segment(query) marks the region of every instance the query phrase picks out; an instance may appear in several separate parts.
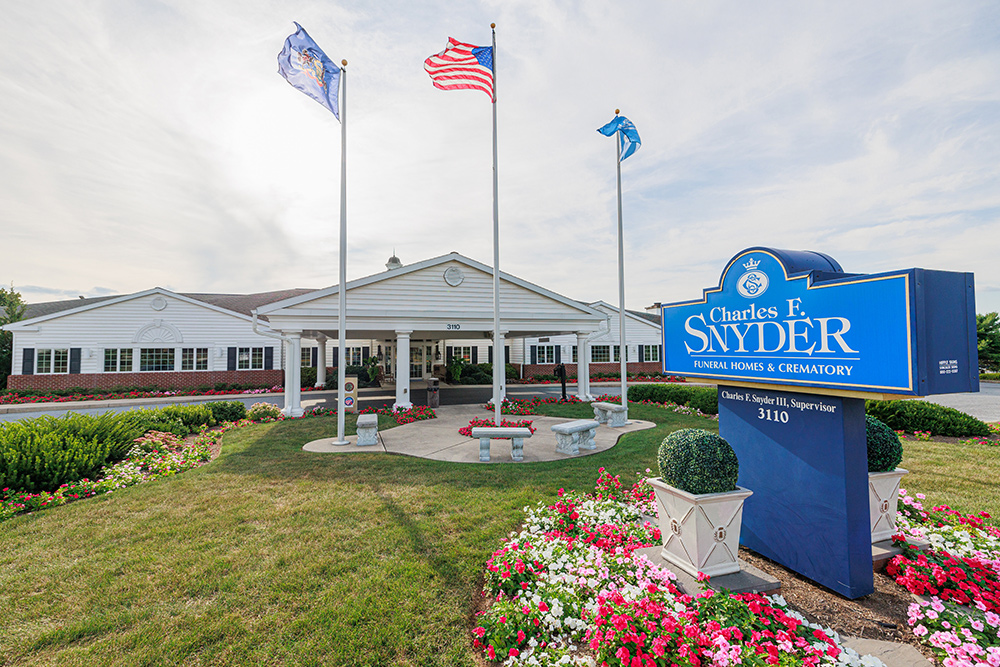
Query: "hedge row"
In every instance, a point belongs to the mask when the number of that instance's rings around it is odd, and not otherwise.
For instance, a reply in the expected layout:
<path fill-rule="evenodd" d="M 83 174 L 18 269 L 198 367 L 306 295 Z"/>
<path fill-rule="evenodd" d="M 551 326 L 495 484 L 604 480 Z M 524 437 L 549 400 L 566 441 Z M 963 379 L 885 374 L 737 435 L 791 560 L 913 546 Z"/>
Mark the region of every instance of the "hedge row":
<path fill-rule="evenodd" d="M 628 387 L 628 399 L 635 402 L 648 401 L 659 403 L 673 403 L 694 408 L 705 414 L 718 414 L 717 388 L 713 387 L 688 386 L 679 384 L 644 384 Z"/>
<path fill-rule="evenodd" d="M 880 420 L 894 430 L 911 432 L 916 431 L 926 431 L 935 435 L 960 437 L 975 436 L 989 437 L 990 431 L 986 423 L 958 410 L 922 400 L 905 400 L 873 401 L 866 401 L 866 413 Z"/>
<path fill-rule="evenodd" d="M 198 431 L 202 427 L 226 421 L 237 421 L 246 415 L 246 405 L 237 401 L 223 401 L 198 405 L 132 410 L 121 413 L 106 413 L 98 416 L 69 413 L 60 417 L 45 416 L 0 424 L 0 490 L 35 493 L 43 491 L 53 492 L 61 485 L 93 476 L 106 464 L 123 460 L 137 439 L 152 430 L 173 433 L 182 437 Z"/>

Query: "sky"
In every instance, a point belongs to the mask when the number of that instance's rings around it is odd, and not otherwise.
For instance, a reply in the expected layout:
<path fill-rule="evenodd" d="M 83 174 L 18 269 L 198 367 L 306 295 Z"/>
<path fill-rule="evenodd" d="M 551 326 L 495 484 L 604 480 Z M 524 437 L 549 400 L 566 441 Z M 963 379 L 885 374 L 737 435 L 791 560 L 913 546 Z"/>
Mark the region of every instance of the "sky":
<path fill-rule="evenodd" d="M 626 305 L 632 309 L 698 297 L 717 282 L 727 261 L 746 247 L 824 251 L 854 274 L 916 267 L 975 273 L 977 312 L 1000 311 L 1000 5 L 994 1 L 781 3 L 525 0 L 466 1 L 55 0 L 50 3 L 6 2 L 0 30 L 0 283 L 11 284 L 30 302 L 134 292 L 158 286 L 181 292 L 243 293 L 334 285 L 338 280 L 341 126 L 326 109 L 288 85 L 277 72 L 277 55 L 297 20 L 336 63 L 347 58 L 348 280 L 381 272 L 393 251 L 405 265 L 456 251 L 491 266 L 493 256 L 491 107 L 484 92 L 435 90 L 423 69 L 423 59 L 444 49 L 448 38 L 488 46 L 496 22 L 500 270 L 574 299 L 618 303 L 615 141 L 595 132 L 620 108 L 642 135 L 642 148 L 622 164 Z"/>

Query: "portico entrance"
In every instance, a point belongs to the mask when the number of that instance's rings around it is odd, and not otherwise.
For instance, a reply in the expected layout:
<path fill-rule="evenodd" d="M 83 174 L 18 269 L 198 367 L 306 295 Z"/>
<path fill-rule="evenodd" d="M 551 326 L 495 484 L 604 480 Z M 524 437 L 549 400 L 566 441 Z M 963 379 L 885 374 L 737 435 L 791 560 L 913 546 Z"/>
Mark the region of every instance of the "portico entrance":
<path fill-rule="evenodd" d="M 431 377 L 436 364 L 446 363 L 442 341 L 465 340 L 478 344 L 493 337 L 492 268 L 455 253 L 379 273 L 347 283 L 347 345 L 356 340 L 383 341 L 383 369 L 392 369 L 396 387 L 395 408 L 410 408 L 410 381 Z M 601 311 L 501 272 L 500 303 L 501 337 L 493 349 L 503 350 L 508 338 L 575 333 L 585 346 L 587 336 L 599 330 L 606 317 Z M 271 329 L 279 333 L 285 343 L 285 360 L 298 360 L 300 339 L 337 340 L 339 287 L 334 286 L 263 306 L 256 313 L 267 318 Z M 303 414 L 299 399 L 297 363 L 286 364 L 285 413 L 293 417 Z M 580 399 L 588 400 L 586 383 L 579 384 Z M 499 400 L 505 393 L 504 381 L 494 399 Z M 587 377 L 587 363 L 583 361 L 579 373 Z M 580 359 L 589 358 L 584 350 Z"/>

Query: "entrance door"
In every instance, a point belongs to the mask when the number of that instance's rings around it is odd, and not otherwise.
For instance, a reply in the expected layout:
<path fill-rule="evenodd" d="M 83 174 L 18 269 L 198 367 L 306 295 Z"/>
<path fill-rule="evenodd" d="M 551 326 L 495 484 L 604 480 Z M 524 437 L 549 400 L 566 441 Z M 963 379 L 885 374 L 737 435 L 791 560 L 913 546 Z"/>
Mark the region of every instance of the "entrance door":
<path fill-rule="evenodd" d="M 421 344 L 413 344 L 410 349 L 410 361 L 409 366 L 411 379 L 419 379 L 423 378 L 423 358 L 424 346 Z"/>

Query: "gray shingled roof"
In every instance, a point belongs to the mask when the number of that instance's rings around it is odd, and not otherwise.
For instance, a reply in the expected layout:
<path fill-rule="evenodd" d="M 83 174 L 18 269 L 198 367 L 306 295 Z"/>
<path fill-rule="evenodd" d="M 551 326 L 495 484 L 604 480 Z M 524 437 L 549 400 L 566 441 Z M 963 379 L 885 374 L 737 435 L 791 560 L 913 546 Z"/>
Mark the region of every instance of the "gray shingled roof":
<path fill-rule="evenodd" d="M 177 293 L 183 296 L 212 305 L 245 315 L 250 316 L 253 309 L 274 302 L 315 291 L 314 289 L 296 288 L 269 292 L 249 294 L 216 294 L 194 293 Z M 105 296 L 27 304 L 23 320 L 31 319 L 55 314 L 64 311 L 98 303 L 128 295 Z"/>

